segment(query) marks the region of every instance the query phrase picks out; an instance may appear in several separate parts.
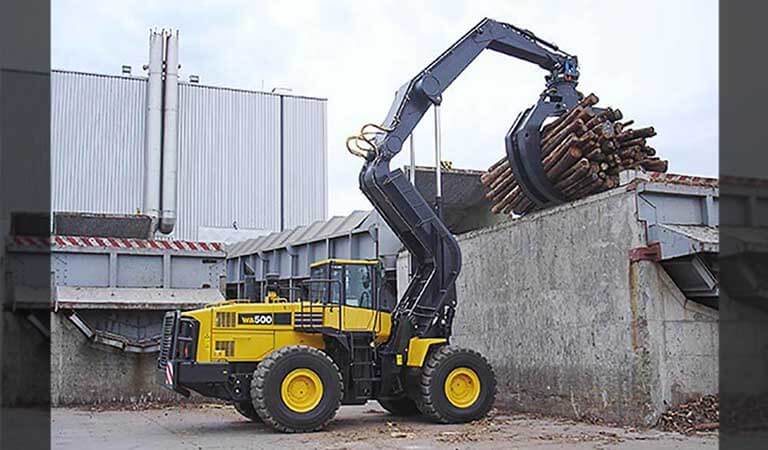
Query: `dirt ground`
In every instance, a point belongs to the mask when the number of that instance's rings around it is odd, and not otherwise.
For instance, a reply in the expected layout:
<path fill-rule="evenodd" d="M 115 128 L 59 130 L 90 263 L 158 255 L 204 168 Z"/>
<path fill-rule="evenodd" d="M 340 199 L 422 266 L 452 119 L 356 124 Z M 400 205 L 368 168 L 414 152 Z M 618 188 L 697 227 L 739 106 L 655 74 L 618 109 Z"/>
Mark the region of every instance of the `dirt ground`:
<path fill-rule="evenodd" d="M 416 418 L 403 419 L 390 416 L 374 402 L 364 406 L 342 407 L 336 418 L 325 431 L 311 434 L 279 434 L 260 423 L 248 422 L 230 407 L 222 405 L 207 405 L 138 410 L 98 410 L 59 408 L 52 410 L 52 447 L 58 449 L 137 449 L 152 448 L 175 449 L 214 449 L 243 448 L 288 450 L 301 448 L 337 450 L 350 449 L 515 449 L 519 448 L 574 449 L 660 449 L 717 448 L 717 434 L 711 432 L 686 435 L 650 430 L 643 431 L 526 415 L 496 415 L 492 418 L 469 424 L 455 425 L 438 425 Z"/>

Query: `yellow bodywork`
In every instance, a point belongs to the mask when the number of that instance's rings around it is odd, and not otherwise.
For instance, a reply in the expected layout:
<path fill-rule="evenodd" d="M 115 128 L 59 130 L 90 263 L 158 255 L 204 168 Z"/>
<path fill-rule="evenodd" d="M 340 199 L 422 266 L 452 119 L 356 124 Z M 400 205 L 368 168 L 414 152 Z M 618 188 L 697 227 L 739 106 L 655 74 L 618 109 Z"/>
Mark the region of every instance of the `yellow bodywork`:
<path fill-rule="evenodd" d="M 244 301 L 231 300 L 214 304 L 201 309 L 183 312 L 182 316 L 192 317 L 200 323 L 199 327 L 196 357 L 196 362 L 251 362 L 260 361 L 278 348 L 293 345 L 306 345 L 321 349 L 325 347 L 322 333 L 309 331 L 320 327 L 346 331 L 361 331 L 374 332 L 377 344 L 386 341 L 391 333 L 391 315 L 386 312 L 365 308 L 305 302 L 252 303 Z M 315 320 L 311 327 L 300 321 L 309 317 Z"/>
<path fill-rule="evenodd" d="M 406 365 L 410 367 L 422 367 L 429 351 L 432 345 L 440 345 L 447 342 L 447 338 L 423 338 L 413 337 L 409 341 Z"/>

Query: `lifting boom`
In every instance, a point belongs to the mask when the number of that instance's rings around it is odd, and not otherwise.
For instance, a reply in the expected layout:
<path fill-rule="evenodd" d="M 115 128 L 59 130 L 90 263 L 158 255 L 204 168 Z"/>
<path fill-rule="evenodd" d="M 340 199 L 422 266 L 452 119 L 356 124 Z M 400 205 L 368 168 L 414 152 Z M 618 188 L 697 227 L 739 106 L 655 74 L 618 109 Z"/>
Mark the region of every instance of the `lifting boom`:
<path fill-rule="evenodd" d="M 519 116 L 506 138 L 508 157 L 523 191 L 539 205 L 563 202 L 561 195 L 546 179 L 542 168 L 539 132 L 546 117 L 560 116 L 576 105 L 582 96 L 575 90 L 578 76 L 577 58 L 525 30 L 486 18 L 479 23 L 415 77 L 400 88 L 382 125 L 365 125 L 360 135 L 349 138 L 347 144 L 349 151 L 366 159 L 359 177 L 360 188 L 411 254 L 416 266 L 409 286 L 393 312 L 393 331 L 391 339 L 381 350 L 383 364 L 388 360 L 387 354 L 395 355 L 403 352 L 412 337 L 449 337 L 456 303 L 455 283 L 461 268 L 461 253 L 458 243 L 437 214 L 399 169 L 391 170 L 390 163 L 431 105 L 441 104 L 442 94 L 483 50 L 489 49 L 533 63 L 548 71 L 546 86 L 537 103 Z"/>

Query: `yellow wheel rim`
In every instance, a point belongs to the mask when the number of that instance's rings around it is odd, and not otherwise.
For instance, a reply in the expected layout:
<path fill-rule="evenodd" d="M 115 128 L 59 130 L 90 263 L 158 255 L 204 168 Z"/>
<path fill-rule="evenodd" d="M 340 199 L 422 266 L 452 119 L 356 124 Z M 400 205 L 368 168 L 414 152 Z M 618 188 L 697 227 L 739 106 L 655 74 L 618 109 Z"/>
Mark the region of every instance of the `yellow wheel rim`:
<path fill-rule="evenodd" d="M 321 379 L 313 370 L 305 368 L 299 368 L 292 371 L 284 378 L 281 384 L 281 396 L 282 400 L 287 407 L 293 411 L 299 413 L 305 413 L 312 410 L 320 403 L 323 393 L 323 385 Z"/>
<path fill-rule="evenodd" d="M 459 367 L 452 370 L 446 378 L 444 386 L 445 395 L 450 403 L 457 408 L 467 408 L 473 405 L 479 397 L 481 388 L 480 379 L 474 370 L 466 367 Z"/>

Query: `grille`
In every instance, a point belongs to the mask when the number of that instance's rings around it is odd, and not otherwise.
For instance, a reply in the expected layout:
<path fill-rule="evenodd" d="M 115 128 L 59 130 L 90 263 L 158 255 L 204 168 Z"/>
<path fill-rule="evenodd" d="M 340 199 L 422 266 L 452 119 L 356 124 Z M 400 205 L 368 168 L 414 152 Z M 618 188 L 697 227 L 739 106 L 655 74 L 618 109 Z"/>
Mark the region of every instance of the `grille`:
<path fill-rule="evenodd" d="M 164 371 L 169 358 L 169 356 L 172 350 L 176 317 L 177 313 L 173 311 L 165 314 L 162 327 L 162 338 L 160 347 L 160 351 L 158 359 L 158 368 Z"/>
<path fill-rule="evenodd" d="M 234 348 L 235 344 L 234 341 L 215 341 L 215 351 L 224 351 L 224 356 L 229 357 L 234 356 Z"/>
<path fill-rule="evenodd" d="M 297 327 L 323 327 L 323 322 L 324 314 L 321 312 L 296 312 L 294 315 L 294 325 Z"/>
<path fill-rule="evenodd" d="M 221 328 L 234 328 L 236 325 L 236 312 L 216 312 L 215 326 Z"/>

